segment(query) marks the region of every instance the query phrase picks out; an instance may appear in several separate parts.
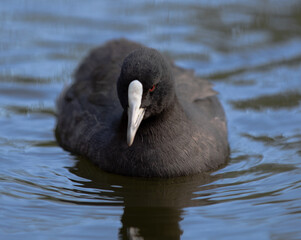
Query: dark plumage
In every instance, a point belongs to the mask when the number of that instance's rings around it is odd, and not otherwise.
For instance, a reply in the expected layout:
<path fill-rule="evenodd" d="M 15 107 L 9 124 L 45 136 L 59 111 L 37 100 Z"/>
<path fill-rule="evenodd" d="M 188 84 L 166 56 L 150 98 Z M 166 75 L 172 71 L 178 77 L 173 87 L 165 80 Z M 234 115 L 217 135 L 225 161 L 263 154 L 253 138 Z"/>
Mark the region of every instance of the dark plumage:
<path fill-rule="evenodd" d="M 148 177 L 170 177 L 188 175 L 217 169 L 226 162 L 228 155 L 228 147 L 226 122 L 223 110 L 209 83 L 194 76 L 193 72 L 175 66 L 171 60 L 167 59 L 157 51 L 126 40 L 115 40 L 93 50 L 84 60 L 75 73 L 75 81 L 62 95 L 58 101 L 58 111 L 56 135 L 61 146 L 67 150 L 87 157 L 97 164 L 103 170 L 124 175 Z M 128 105 L 128 92 L 129 84 L 134 80 L 139 80 L 143 87 L 142 100 L 140 108 L 144 109 L 145 114 L 134 139 L 133 144 L 129 147 L 127 143 Z"/>

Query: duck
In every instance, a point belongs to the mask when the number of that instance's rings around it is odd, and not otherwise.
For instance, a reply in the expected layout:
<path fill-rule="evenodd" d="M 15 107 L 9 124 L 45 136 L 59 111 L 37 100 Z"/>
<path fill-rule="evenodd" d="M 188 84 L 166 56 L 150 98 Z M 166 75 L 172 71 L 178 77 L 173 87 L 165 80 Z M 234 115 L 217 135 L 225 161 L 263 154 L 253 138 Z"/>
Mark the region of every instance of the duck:
<path fill-rule="evenodd" d="M 79 65 L 74 74 L 74 81 L 62 92 L 57 101 L 57 118 L 55 134 L 59 145 L 65 150 L 91 160 L 103 170 L 107 172 L 134 177 L 157 178 L 167 178 L 185 176 L 210 172 L 218 169 L 226 164 L 229 154 L 229 148 L 227 132 L 227 124 L 224 110 L 211 83 L 196 76 L 192 70 L 188 70 L 177 66 L 171 58 L 154 49 L 126 39 L 115 39 L 107 42 L 101 46 L 92 49 Z"/>

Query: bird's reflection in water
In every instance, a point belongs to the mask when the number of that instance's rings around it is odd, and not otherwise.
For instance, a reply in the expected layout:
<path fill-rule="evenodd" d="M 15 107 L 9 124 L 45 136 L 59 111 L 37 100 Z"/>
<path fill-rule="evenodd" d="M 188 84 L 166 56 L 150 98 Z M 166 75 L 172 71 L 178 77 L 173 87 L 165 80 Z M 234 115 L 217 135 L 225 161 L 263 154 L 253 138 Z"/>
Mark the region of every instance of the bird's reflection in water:
<path fill-rule="evenodd" d="M 85 193 L 90 192 L 88 189 L 92 189 L 91 194 L 94 198 L 93 205 L 123 206 L 124 210 L 121 219 L 122 226 L 119 231 L 119 239 L 133 239 L 137 240 L 146 239 L 180 239 L 183 232 L 180 225 L 180 221 L 184 219 L 184 208 L 198 206 L 213 204 L 208 198 L 202 199 L 198 198 L 201 194 L 201 188 L 215 188 L 211 185 L 203 185 L 213 182 L 218 177 L 209 175 L 197 175 L 193 176 L 168 179 L 150 179 L 126 177 L 108 173 L 102 171 L 85 159 L 79 159 L 77 163 L 74 167 L 70 168 L 70 172 L 82 178 L 87 179 L 91 181 L 76 181 L 77 185 L 79 182 Z M 99 190 L 95 196 L 95 189 Z"/>
<path fill-rule="evenodd" d="M 181 208 L 171 207 L 125 207 L 124 212 L 121 218 L 122 226 L 119 233 L 120 239 L 179 239 L 183 231 L 181 229 L 179 223 L 182 219 L 182 212 Z"/>

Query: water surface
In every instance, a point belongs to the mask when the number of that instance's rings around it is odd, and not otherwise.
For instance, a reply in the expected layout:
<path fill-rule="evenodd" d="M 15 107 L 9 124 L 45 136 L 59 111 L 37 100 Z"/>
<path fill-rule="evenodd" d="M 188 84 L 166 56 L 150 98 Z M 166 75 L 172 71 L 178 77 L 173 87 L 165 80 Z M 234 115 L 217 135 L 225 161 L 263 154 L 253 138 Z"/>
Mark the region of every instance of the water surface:
<path fill-rule="evenodd" d="M 276 1 L 222 1 L 139 1 L 21 0 L 2 0 L 0 9 L 0 239 L 201 239 L 301 239 L 301 45 L 301 4 L 298 0 Z M 54 136 L 55 120 L 55 100 L 65 85 L 71 82 L 73 69 L 90 49 L 111 39 L 125 37 L 158 49 L 173 57 L 178 65 L 195 70 L 196 74 L 213 82 L 227 114 L 231 152 L 231 158 L 227 166 L 211 174 L 164 180 L 130 178 L 103 172 L 88 161 L 64 151 L 57 144 Z"/>

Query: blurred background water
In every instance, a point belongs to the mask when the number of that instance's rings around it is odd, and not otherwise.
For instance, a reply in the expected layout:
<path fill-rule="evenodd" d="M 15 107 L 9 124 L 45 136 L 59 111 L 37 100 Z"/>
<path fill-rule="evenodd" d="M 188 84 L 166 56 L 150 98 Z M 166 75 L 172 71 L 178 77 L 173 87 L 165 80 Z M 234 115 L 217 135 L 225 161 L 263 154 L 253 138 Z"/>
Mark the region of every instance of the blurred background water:
<path fill-rule="evenodd" d="M 149 1 L 45 0 L 1 0 L 0 8 L 0 239 L 189 239 L 301 239 L 301 28 L 301 2 L 297 0 L 250 1 L 226 0 Z M 195 70 L 196 74 L 213 82 L 227 114 L 231 149 L 231 158 L 227 166 L 212 174 L 165 180 L 152 180 L 123 177 L 103 172 L 89 162 L 62 150 L 57 144 L 54 136 L 55 118 L 55 100 L 65 85 L 71 82 L 73 69 L 90 49 L 110 39 L 124 37 L 158 49 L 173 57 L 178 65 Z"/>

